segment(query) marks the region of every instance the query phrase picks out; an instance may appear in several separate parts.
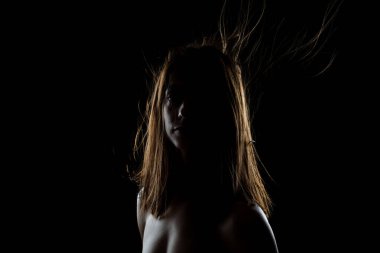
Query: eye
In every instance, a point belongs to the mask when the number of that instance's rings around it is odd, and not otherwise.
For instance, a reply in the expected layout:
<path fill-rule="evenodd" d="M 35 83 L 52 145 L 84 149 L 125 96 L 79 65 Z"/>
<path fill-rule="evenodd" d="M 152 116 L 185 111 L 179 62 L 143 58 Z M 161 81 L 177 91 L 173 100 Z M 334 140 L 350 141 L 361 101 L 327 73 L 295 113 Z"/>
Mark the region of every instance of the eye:
<path fill-rule="evenodd" d="M 173 104 L 175 105 L 179 103 L 180 101 L 180 99 L 178 95 L 177 94 L 169 93 L 166 95 L 166 99 L 170 102 L 168 103 Z"/>
<path fill-rule="evenodd" d="M 170 88 L 166 90 L 166 98 L 168 102 L 172 105 L 178 105 L 176 104 L 180 103 L 181 97 L 181 93 L 177 90 Z"/>

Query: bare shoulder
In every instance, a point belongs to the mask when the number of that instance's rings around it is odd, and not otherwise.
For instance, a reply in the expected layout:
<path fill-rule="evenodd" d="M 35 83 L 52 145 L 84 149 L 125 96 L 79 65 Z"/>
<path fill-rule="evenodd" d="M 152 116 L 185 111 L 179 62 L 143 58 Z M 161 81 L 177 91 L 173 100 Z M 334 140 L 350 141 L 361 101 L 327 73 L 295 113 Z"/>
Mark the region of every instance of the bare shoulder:
<path fill-rule="evenodd" d="M 137 222 L 141 238 L 143 238 L 144 231 L 146 220 L 146 213 L 142 211 L 140 207 L 141 205 L 141 198 L 143 191 L 143 189 L 141 189 L 138 194 L 137 197 Z"/>
<path fill-rule="evenodd" d="M 251 205 L 241 202 L 236 202 L 230 212 L 230 213 L 221 228 L 221 234 L 227 248 L 229 248 L 231 252 L 263 252 L 274 253 L 278 252 L 276 241 L 272 229 L 266 216 L 262 209 L 257 205 Z"/>

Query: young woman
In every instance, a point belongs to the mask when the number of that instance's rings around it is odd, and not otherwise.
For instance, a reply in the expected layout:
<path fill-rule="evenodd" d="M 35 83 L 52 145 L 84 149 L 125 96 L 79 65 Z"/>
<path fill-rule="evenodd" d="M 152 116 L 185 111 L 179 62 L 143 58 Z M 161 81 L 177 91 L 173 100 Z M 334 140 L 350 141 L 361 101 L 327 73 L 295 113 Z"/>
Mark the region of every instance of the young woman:
<path fill-rule="evenodd" d="M 251 130 L 248 104 L 239 62 L 219 48 L 216 43 L 203 42 L 197 45 L 191 45 L 173 50 L 168 56 L 155 79 L 155 86 L 147 107 L 147 128 L 145 133 L 141 133 L 144 140 L 144 156 L 141 172 L 136 176 L 141 188 L 138 198 L 138 208 L 137 215 L 144 253 L 167 252 L 277 252 L 276 240 L 268 220 L 271 202 L 259 172 Z"/>
<path fill-rule="evenodd" d="M 142 147 L 143 153 L 142 167 L 136 177 L 140 190 L 137 201 L 137 217 L 144 253 L 221 252 L 231 253 L 258 252 L 278 252 L 276 240 L 268 220 L 271 207 L 271 201 L 260 173 L 258 160 L 251 131 L 250 112 L 247 99 L 247 83 L 242 73 L 243 63 L 247 64 L 239 56 L 254 29 L 247 31 L 249 16 L 246 21 L 239 26 L 228 36 L 221 21 L 219 28 L 219 35 L 170 51 L 154 79 L 154 87 L 147 104 L 145 118 L 146 128 L 141 127 L 136 139 L 136 150 Z M 277 61 L 286 57 L 297 58 L 303 61 L 314 57 L 320 50 L 319 41 L 324 41 L 321 36 L 332 21 L 341 3 L 335 2 L 328 9 L 320 30 L 310 40 L 302 39 L 294 43 L 281 41 L 275 50 L 263 51 L 265 66 L 270 67 Z M 320 73 L 324 71 L 332 64 L 330 62 Z M 256 52 L 254 47 L 248 56 Z"/>

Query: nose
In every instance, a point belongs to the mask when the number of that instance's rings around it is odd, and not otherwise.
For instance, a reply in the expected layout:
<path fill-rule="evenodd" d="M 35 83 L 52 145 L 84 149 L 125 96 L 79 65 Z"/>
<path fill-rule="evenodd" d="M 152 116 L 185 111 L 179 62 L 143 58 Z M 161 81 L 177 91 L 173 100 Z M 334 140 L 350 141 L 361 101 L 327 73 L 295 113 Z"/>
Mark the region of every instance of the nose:
<path fill-rule="evenodd" d="M 181 118 L 187 118 L 188 116 L 188 103 L 185 99 L 184 102 L 183 100 L 178 110 L 178 117 Z"/>

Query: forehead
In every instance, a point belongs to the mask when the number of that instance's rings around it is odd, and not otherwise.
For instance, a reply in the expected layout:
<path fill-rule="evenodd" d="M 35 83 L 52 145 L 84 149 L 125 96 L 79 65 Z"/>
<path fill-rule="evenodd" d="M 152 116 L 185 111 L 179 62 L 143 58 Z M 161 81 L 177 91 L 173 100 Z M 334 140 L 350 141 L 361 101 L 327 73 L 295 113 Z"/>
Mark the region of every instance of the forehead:
<path fill-rule="evenodd" d="M 189 85 L 189 80 L 185 77 L 187 76 L 180 75 L 180 74 L 176 72 L 173 72 L 168 75 L 166 87 L 168 89 L 183 89 L 187 86 Z"/>
<path fill-rule="evenodd" d="M 221 69 L 209 64 L 207 65 L 203 63 L 199 62 L 199 64 L 192 63 L 182 64 L 178 66 L 173 66 L 169 72 L 167 78 L 166 89 L 179 89 L 184 90 L 203 89 L 203 91 L 220 89 L 225 83 L 225 75 Z"/>
<path fill-rule="evenodd" d="M 215 92 L 216 88 L 214 87 L 215 81 L 211 81 L 207 80 L 204 76 L 199 75 L 199 76 L 183 74 L 183 73 L 174 72 L 169 75 L 166 87 L 166 92 L 173 92 L 173 94 L 190 96 L 200 98 L 205 96 L 209 96 Z"/>

